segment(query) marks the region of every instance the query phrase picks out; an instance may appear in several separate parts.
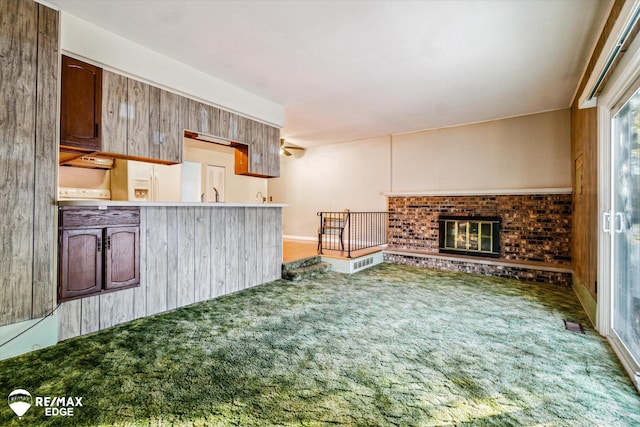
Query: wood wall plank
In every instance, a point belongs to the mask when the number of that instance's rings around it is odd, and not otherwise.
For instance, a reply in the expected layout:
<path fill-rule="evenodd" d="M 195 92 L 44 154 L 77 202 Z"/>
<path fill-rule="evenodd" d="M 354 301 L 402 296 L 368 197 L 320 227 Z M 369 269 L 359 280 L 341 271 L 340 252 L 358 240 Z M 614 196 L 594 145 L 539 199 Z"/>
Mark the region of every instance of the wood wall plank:
<path fill-rule="evenodd" d="M 244 239 L 244 247 L 242 252 L 242 256 L 244 263 L 244 272 L 245 276 L 244 287 L 252 287 L 258 285 L 257 260 L 257 236 L 259 232 L 257 217 L 257 209 L 246 208 L 244 211 L 244 232 L 242 236 Z"/>
<path fill-rule="evenodd" d="M 178 277 L 174 285 L 177 289 L 177 306 L 179 307 L 191 304 L 195 302 L 195 275 L 194 271 L 195 267 L 195 217 L 193 208 L 185 207 L 177 208 L 178 242 L 178 269 Z M 173 285 L 169 283 L 169 286 Z"/>
<path fill-rule="evenodd" d="M 56 182 L 55 175 L 57 166 L 56 162 L 58 146 L 57 139 L 58 120 L 57 113 L 59 100 L 58 93 L 59 59 L 58 33 L 59 23 L 59 12 L 42 5 L 38 5 L 38 54 L 36 106 L 35 155 L 33 247 L 33 297 L 32 318 L 42 317 L 50 313 L 56 305 L 56 238 L 55 228 L 56 216 L 55 202 L 56 196 Z"/>
<path fill-rule="evenodd" d="M 194 278 L 195 292 L 195 301 L 204 301 L 212 298 L 211 273 L 212 275 L 212 261 L 211 257 L 212 241 L 210 208 L 201 207 L 194 209 L 195 217 L 194 254 L 195 258 Z"/>
<path fill-rule="evenodd" d="M 168 208 L 155 207 L 153 208 L 147 208 L 147 224 L 144 233 L 146 234 L 147 246 L 147 259 L 142 261 L 146 269 L 147 282 L 146 283 L 147 293 L 146 297 L 147 315 L 155 314 L 167 310 L 168 255 L 167 214 Z"/>
<path fill-rule="evenodd" d="M 159 135 L 160 148 L 159 157 L 161 159 L 174 162 L 182 162 L 183 133 L 181 127 L 181 101 L 180 96 L 164 90 L 160 90 L 160 112 Z"/>
<path fill-rule="evenodd" d="M 101 318 L 100 305 L 100 295 L 81 299 L 80 312 L 81 316 L 80 325 L 80 333 L 83 335 L 95 332 L 101 329 L 100 316 Z"/>
<path fill-rule="evenodd" d="M 148 149 L 147 156 L 152 158 L 159 159 L 161 158 L 161 140 L 160 133 L 161 107 L 160 103 L 161 93 L 161 89 L 150 85 L 149 90 L 149 104 L 148 127 Z"/>
<path fill-rule="evenodd" d="M 0 248 L 0 270 L 2 277 L 0 284 L 1 305 L 0 314 L 0 325 L 31 319 L 32 309 L 34 195 L 36 83 L 38 4 L 33 2 L 15 1 L 3 1 L 0 22 L 0 55 L 2 62 L 0 69 L 0 159 L 0 189 L 3 199 L 0 209 L 0 234 L 2 241 Z"/>
<path fill-rule="evenodd" d="M 147 312 L 146 302 L 147 284 L 147 271 L 144 267 L 143 260 L 147 260 L 148 254 L 147 242 L 148 238 L 146 233 L 147 227 L 147 214 L 148 208 L 144 207 L 140 207 L 140 258 L 141 262 L 140 281 L 140 286 L 135 288 L 133 293 L 134 307 L 134 319 L 140 318 L 145 316 Z"/>
<path fill-rule="evenodd" d="M 239 224 L 240 208 L 228 208 L 226 212 L 227 220 L 225 228 L 225 236 L 224 240 L 226 264 L 225 273 L 225 287 L 226 293 L 231 293 L 239 290 L 241 281 L 240 276 L 240 253 L 239 243 L 242 237 L 238 233 L 240 226 Z"/>
<path fill-rule="evenodd" d="M 99 295 L 100 307 L 100 329 L 105 329 L 134 319 L 135 311 L 134 288 L 107 293 Z"/>
<path fill-rule="evenodd" d="M 66 339 L 82 335 L 81 320 L 82 319 L 81 308 L 82 300 L 78 299 L 61 303 L 56 312 L 58 317 L 58 340 L 62 341 Z"/>
<path fill-rule="evenodd" d="M 227 290 L 226 273 L 227 264 L 226 241 L 227 216 L 228 208 L 210 208 L 211 228 L 211 255 L 212 259 L 211 282 L 211 291 L 212 297 L 220 296 L 230 292 Z"/>
<path fill-rule="evenodd" d="M 108 152 L 127 155 L 127 93 L 128 85 L 126 77 L 116 73 L 111 72 L 107 70 L 103 70 L 102 111 L 102 150 Z"/>
<path fill-rule="evenodd" d="M 150 105 L 150 86 L 134 79 L 128 79 L 127 93 L 128 101 L 127 100 L 129 114 L 127 126 L 127 153 L 131 156 L 150 157 L 149 147 L 150 133 L 149 123 Z"/>
<path fill-rule="evenodd" d="M 256 242 L 256 280 L 259 285 L 265 282 L 264 277 L 264 252 L 265 254 L 264 245 L 264 231 L 263 231 L 266 226 L 265 221 L 265 209 L 256 209 L 256 220 L 258 228 L 256 234 L 255 238 Z"/>
<path fill-rule="evenodd" d="M 178 215 L 176 207 L 167 208 L 167 220 L 166 224 L 167 230 L 167 273 L 166 290 L 167 310 L 175 309 L 178 305 L 178 289 L 180 277 L 178 272 L 179 260 L 179 240 Z"/>

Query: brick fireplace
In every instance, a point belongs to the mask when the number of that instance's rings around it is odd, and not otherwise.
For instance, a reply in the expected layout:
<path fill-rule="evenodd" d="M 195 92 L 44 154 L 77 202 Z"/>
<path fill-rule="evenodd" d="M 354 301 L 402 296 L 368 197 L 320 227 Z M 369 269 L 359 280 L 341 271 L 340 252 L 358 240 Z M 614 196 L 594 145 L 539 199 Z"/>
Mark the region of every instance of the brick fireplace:
<path fill-rule="evenodd" d="M 533 281 L 571 285 L 571 279 L 571 194 L 554 194 L 461 195 L 390 196 L 388 200 L 390 216 L 389 227 L 389 247 L 385 255 L 385 261 L 458 271 L 511 277 Z M 493 230 L 498 239 L 489 251 L 482 253 L 478 248 L 478 244 L 488 247 L 488 225 L 479 225 L 495 221 L 500 226 Z M 446 248 L 447 232 L 450 238 L 457 238 L 460 243 L 454 244 L 455 248 Z M 469 231 L 477 232 L 479 226 L 485 237 L 473 237 L 469 243 Z M 449 229 L 445 221 L 458 220 L 456 224 L 449 222 Z M 477 222 L 472 225 L 469 220 Z"/>

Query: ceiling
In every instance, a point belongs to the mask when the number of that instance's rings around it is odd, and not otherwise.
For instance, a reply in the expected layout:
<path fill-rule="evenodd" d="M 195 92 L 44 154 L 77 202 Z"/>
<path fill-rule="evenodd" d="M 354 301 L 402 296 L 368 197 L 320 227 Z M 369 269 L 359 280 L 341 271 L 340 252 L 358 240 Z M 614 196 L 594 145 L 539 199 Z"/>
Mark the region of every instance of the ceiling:
<path fill-rule="evenodd" d="M 611 5 L 610 0 L 455 0 L 408 1 L 172 0 L 47 0 L 69 13 L 285 107 L 285 125 L 281 133 L 288 141 L 305 147 L 498 119 L 569 107 L 591 51 Z"/>

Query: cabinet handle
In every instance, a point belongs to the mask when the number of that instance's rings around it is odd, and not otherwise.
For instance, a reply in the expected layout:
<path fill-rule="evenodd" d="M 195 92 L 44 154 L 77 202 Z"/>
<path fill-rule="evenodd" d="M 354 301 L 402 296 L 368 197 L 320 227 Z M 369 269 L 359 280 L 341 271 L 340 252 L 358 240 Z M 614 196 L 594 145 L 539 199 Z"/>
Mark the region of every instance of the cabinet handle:
<path fill-rule="evenodd" d="M 107 238 L 107 250 L 111 250 L 111 236 L 110 236 L 108 237 Z"/>
<path fill-rule="evenodd" d="M 101 238 L 98 238 L 97 241 L 97 252 L 101 252 L 102 244 Z"/>
<path fill-rule="evenodd" d="M 604 233 L 610 233 L 611 231 L 611 226 L 610 219 L 611 221 L 611 216 L 610 212 L 606 211 L 602 213 L 602 228 Z"/>

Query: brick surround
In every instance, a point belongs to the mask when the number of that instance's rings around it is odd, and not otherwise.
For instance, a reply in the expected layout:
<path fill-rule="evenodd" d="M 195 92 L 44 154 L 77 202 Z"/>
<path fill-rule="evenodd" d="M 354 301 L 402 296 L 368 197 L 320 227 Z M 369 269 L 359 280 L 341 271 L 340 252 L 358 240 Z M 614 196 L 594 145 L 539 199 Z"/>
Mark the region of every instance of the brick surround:
<path fill-rule="evenodd" d="M 426 254 L 438 254 L 439 237 L 438 220 L 439 215 L 451 215 L 496 216 L 501 218 L 500 243 L 500 257 L 492 260 L 532 264 L 531 269 L 490 265 L 482 265 L 460 262 L 431 261 L 413 256 L 386 255 L 385 260 L 395 262 L 454 270 L 513 277 L 534 281 L 570 284 L 570 274 L 535 271 L 535 265 L 542 265 L 569 269 L 571 265 L 571 218 L 572 194 L 536 194 L 532 195 L 507 195 L 425 196 L 389 197 L 389 249 L 397 251 L 405 249 Z"/>

